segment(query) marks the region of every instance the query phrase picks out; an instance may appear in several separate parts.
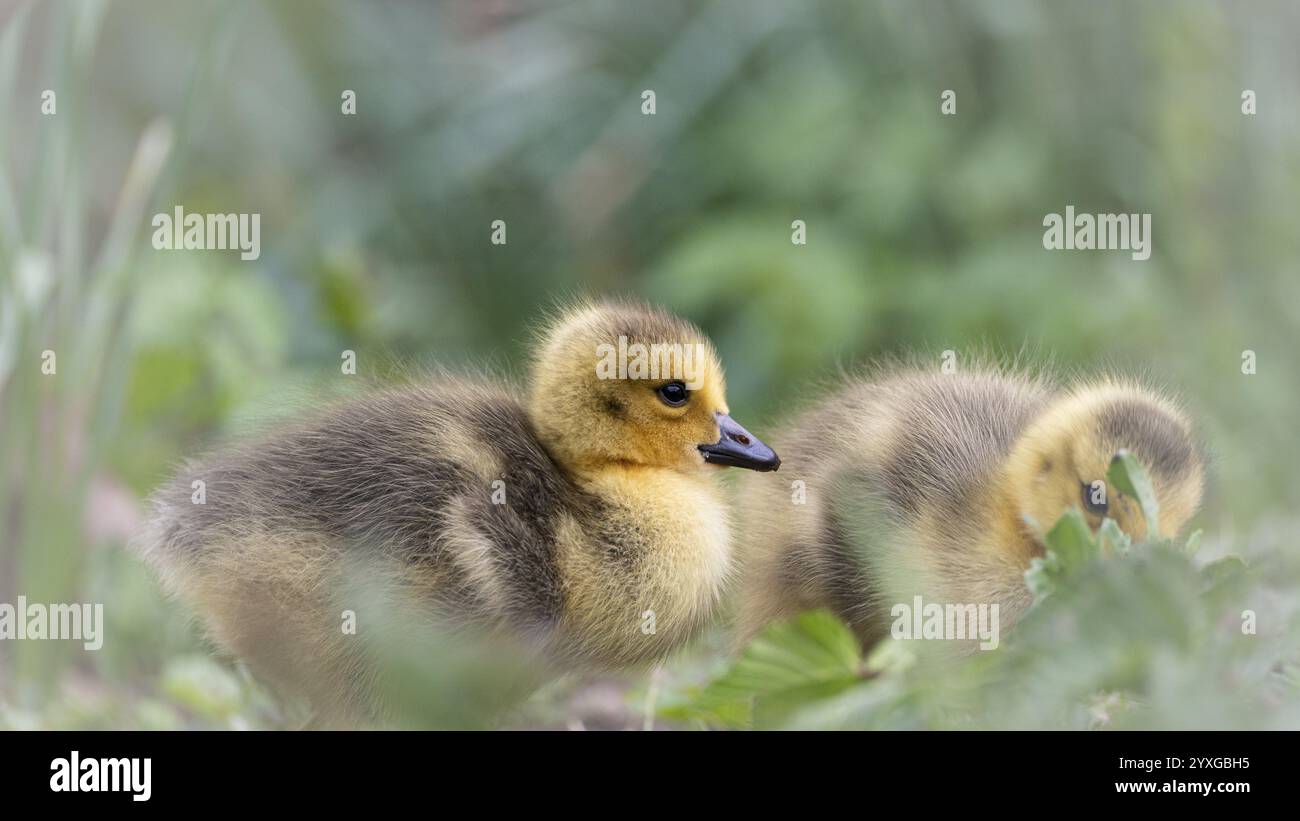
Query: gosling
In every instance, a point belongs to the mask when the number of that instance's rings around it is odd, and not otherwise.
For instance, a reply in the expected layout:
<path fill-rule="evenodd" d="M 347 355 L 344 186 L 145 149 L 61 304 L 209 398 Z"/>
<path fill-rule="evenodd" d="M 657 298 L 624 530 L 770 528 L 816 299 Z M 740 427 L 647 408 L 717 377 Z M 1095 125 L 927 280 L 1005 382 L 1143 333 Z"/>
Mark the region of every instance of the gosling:
<path fill-rule="evenodd" d="M 341 591 L 357 568 L 424 609 L 410 618 L 502 635 L 539 652 L 549 662 L 602 669 L 642 664 L 661 658 L 695 634 L 713 612 L 731 564 L 728 512 L 711 474 L 718 465 L 769 471 L 779 467 L 777 454 L 730 417 L 722 368 L 712 345 L 697 326 L 660 310 L 633 303 L 585 303 L 562 312 L 540 333 L 526 393 L 490 380 L 446 377 L 415 387 L 390 390 L 323 411 L 306 422 L 188 465 L 153 497 L 150 522 L 137 547 L 170 592 L 192 605 L 214 643 L 279 690 L 306 697 L 318 715 L 345 723 L 384 715 L 363 646 L 340 630 Z M 204 504 L 194 504 L 194 481 L 203 481 Z"/>
<path fill-rule="evenodd" d="M 1198 508 L 1203 488 L 1203 462 L 1186 415 L 1171 401 L 1131 381 L 1101 380 L 1062 390 L 1041 379 L 1011 369 L 983 368 L 953 375 L 906 366 L 890 368 L 876 378 L 851 382 L 800 418 L 778 440 L 792 484 L 745 484 L 737 639 L 745 642 L 771 621 L 814 608 L 828 608 L 852 628 L 865 647 L 888 635 L 892 605 L 922 600 L 944 604 L 998 604 L 1001 625 L 1011 626 L 1033 601 L 1023 577 L 1033 557 L 1044 555 L 1042 536 L 1069 507 L 1079 507 L 1094 531 L 1107 516 L 1135 540 L 1148 536 L 1138 503 L 1112 487 L 1093 494 L 1118 450 L 1127 449 L 1149 469 L 1159 507 L 1160 536 L 1173 537 Z"/>

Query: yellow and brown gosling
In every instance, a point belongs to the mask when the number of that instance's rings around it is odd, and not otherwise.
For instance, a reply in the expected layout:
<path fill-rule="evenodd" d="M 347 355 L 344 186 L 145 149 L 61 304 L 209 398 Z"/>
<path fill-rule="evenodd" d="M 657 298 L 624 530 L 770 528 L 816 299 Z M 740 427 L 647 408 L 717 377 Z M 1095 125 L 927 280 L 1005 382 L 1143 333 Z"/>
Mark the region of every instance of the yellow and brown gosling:
<path fill-rule="evenodd" d="M 152 498 L 153 516 L 138 548 L 171 591 L 193 606 L 214 642 L 279 689 L 306 696 L 323 716 L 379 714 L 363 643 L 340 631 L 340 591 L 358 566 L 422 609 L 409 617 L 504 635 L 536 648 L 552 663 L 602 668 L 650 662 L 681 645 L 710 619 L 731 563 L 727 508 L 711 474 L 719 464 L 775 471 L 778 456 L 730 417 L 722 366 L 704 333 L 687 321 L 641 304 L 597 303 L 564 310 L 539 336 L 526 392 L 484 379 L 442 378 L 416 387 L 393 389 L 330 408 L 299 424 L 188 465 Z M 204 482 L 204 504 L 194 504 L 194 481 Z"/>
<path fill-rule="evenodd" d="M 770 621 L 815 608 L 829 608 L 849 624 L 866 646 L 889 633 L 891 606 L 912 603 L 915 596 L 943 605 L 999 604 L 1001 625 L 1009 627 L 1033 600 L 1023 578 L 1032 558 L 1044 554 L 1040 536 L 1070 507 L 1080 507 L 1094 530 L 1108 516 L 1136 540 L 1148 535 L 1137 501 L 1108 486 L 1103 500 L 1090 492 L 1094 482 L 1104 481 L 1115 452 L 1127 448 L 1149 469 L 1159 505 L 1161 536 L 1173 536 L 1197 510 L 1202 495 L 1203 462 L 1186 415 L 1171 401 L 1133 382 L 1105 379 L 1062 389 L 1014 370 L 985 368 L 959 374 L 904 367 L 889 369 L 872 379 L 852 381 L 792 424 L 775 440 L 786 460 L 787 483 L 744 483 L 738 638 L 747 640 Z"/>

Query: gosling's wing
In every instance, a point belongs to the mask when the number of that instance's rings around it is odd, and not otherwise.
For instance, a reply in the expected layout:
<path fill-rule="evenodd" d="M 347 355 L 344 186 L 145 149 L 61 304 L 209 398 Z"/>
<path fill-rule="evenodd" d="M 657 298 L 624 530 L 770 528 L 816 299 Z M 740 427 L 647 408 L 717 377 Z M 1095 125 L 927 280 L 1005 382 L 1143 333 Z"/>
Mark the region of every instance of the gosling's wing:
<path fill-rule="evenodd" d="M 320 568 L 346 560 L 380 564 L 390 573 L 412 568 L 403 578 L 420 580 L 431 597 L 451 609 L 471 614 L 549 621 L 558 613 L 560 586 L 555 572 L 549 528 L 556 509 L 570 502 L 567 483 L 534 438 L 523 410 L 511 394 L 488 385 L 444 382 L 380 394 L 329 409 L 314 419 L 188 465 L 153 500 L 154 513 L 140 549 L 168 577 L 196 573 L 237 575 L 258 574 L 269 579 L 318 576 Z M 202 503 L 195 502 L 195 482 L 202 482 Z"/>

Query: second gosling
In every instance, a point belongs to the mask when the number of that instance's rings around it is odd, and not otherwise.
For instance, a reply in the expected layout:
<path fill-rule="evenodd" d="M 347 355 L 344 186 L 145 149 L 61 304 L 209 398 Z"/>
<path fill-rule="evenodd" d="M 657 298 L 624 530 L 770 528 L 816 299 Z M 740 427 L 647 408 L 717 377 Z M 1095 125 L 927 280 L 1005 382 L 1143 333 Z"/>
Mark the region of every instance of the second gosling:
<path fill-rule="evenodd" d="M 749 639 L 771 621 L 816 608 L 829 608 L 851 626 L 864 646 L 888 635 L 891 606 L 921 598 L 942 604 L 998 604 L 1002 625 L 1010 626 L 1033 601 L 1023 576 L 1033 557 L 1044 555 L 1041 537 L 1069 507 L 1079 507 L 1094 530 L 1108 516 L 1136 540 L 1148 535 L 1138 503 L 1111 486 L 1103 498 L 1093 492 L 1119 450 L 1129 450 L 1149 469 L 1159 505 L 1161 536 L 1173 537 L 1200 506 L 1204 464 L 1186 415 L 1171 401 L 1131 381 L 1099 380 L 1063 390 L 1018 371 L 987 368 L 953 374 L 905 367 L 849 383 L 799 419 L 775 440 L 786 456 L 786 475 L 801 486 L 750 483 L 745 486 L 738 638 Z"/>
<path fill-rule="evenodd" d="M 444 378 L 410 388 L 390 390 L 323 411 L 305 422 L 188 465 L 152 498 L 153 515 L 138 547 L 171 591 L 194 607 L 213 642 L 279 689 L 304 696 L 330 721 L 381 714 L 364 645 L 340 633 L 340 607 L 351 606 L 341 592 L 357 568 L 418 607 L 408 618 L 502 634 L 564 665 L 615 667 L 658 659 L 690 638 L 711 616 L 731 563 L 727 508 L 710 474 L 719 465 L 775 471 L 777 454 L 730 417 L 721 363 L 704 333 L 686 320 L 641 304 L 598 303 L 566 310 L 541 333 L 526 393 L 494 381 Z M 661 370 L 599 369 L 602 358 L 636 349 L 671 355 Z M 206 499 L 195 505 L 191 487 L 202 480 Z"/>

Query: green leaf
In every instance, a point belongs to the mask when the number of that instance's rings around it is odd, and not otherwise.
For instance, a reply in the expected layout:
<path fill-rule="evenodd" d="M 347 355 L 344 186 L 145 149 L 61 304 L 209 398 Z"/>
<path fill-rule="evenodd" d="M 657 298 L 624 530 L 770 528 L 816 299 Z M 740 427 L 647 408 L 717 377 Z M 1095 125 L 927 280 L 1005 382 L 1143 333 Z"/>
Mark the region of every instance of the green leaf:
<path fill-rule="evenodd" d="M 169 662 L 163 672 L 162 691 L 175 702 L 204 718 L 216 721 L 224 721 L 237 713 L 243 703 L 243 689 L 238 679 L 224 667 L 207 657 L 193 655 L 175 659 Z"/>
<path fill-rule="evenodd" d="M 1110 483 L 1124 493 L 1136 499 L 1141 507 L 1147 524 L 1148 541 L 1156 539 L 1159 533 L 1158 516 L 1158 507 L 1153 486 L 1147 472 L 1135 458 L 1125 450 L 1119 450 L 1113 458 L 1107 476 Z"/>
<path fill-rule="evenodd" d="M 1201 569 L 1200 573 L 1205 590 L 1210 590 L 1216 587 L 1231 583 L 1242 579 L 1247 567 L 1246 563 L 1239 557 L 1235 555 L 1229 555 L 1208 564 Z"/>
<path fill-rule="evenodd" d="M 914 666 L 917 660 L 916 653 L 910 649 L 906 641 L 879 641 L 869 652 L 865 660 L 865 668 L 870 674 L 887 673 L 902 674 Z"/>
<path fill-rule="evenodd" d="M 1031 560 L 1030 566 L 1025 572 L 1024 577 L 1026 585 L 1034 596 L 1035 602 L 1040 601 L 1052 593 L 1055 589 L 1055 579 L 1059 571 L 1059 564 L 1053 554 L 1049 555 L 1043 558 L 1035 558 Z"/>
<path fill-rule="evenodd" d="M 1105 518 L 1098 531 L 1098 540 L 1104 555 L 1125 555 L 1131 550 L 1132 544 L 1130 537 L 1123 531 L 1113 519 Z"/>
<path fill-rule="evenodd" d="M 1055 554 L 1062 572 L 1070 572 L 1100 556 L 1100 549 L 1081 511 L 1076 508 L 1067 510 L 1048 533 L 1046 539 L 1048 549 Z"/>
<path fill-rule="evenodd" d="M 1024 575 L 1025 582 L 1037 602 L 1051 594 L 1055 589 L 1060 579 L 1101 556 L 1102 545 L 1093 535 L 1081 511 L 1076 508 L 1068 509 L 1045 536 L 1046 556 L 1032 560 Z"/>
<path fill-rule="evenodd" d="M 749 645 L 738 660 L 722 675 L 707 685 L 686 708 L 686 712 L 716 716 L 736 714 L 737 703 L 755 701 L 754 716 L 766 723 L 779 723 L 782 718 L 804 704 L 836 694 L 860 680 L 862 662 L 857 637 L 828 610 L 806 612 L 792 619 L 772 624 Z"/>

